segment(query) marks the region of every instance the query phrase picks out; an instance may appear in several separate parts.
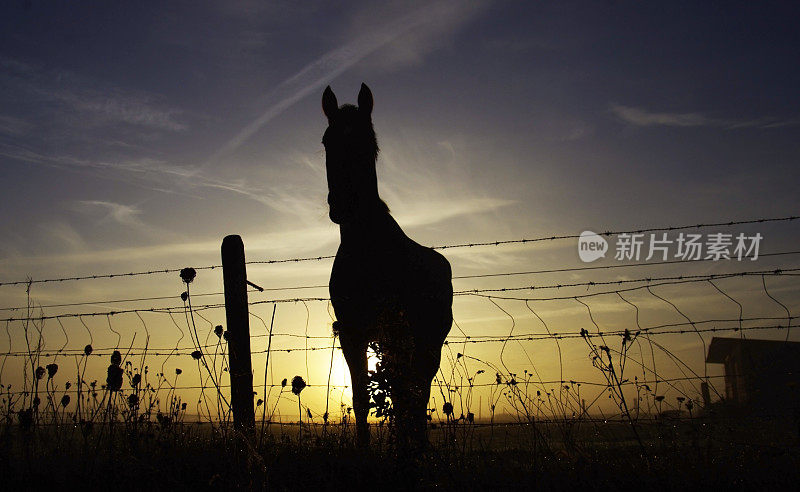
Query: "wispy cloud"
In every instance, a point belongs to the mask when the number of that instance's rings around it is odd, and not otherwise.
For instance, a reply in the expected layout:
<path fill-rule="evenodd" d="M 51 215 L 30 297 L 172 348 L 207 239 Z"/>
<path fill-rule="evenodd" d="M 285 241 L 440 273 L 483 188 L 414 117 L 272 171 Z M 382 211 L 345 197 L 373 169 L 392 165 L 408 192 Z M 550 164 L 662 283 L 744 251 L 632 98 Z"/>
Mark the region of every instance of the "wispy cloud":
<path fill-rule="evenodd" d="M 226 191 L 257 202 L 282 213 L 308 217 L 310 212 L 317 216 L 319 205 L 304 192 L 294 189 L 289 185 L 284 183 L 280 188 L 265 189 L 249 185 L 246 178 L 227 179 L 211 175 L 197 166 L 179 166 L 162 160 L 146 158 L 115 161 L 85 159 L 67 155 L 53 155 L 35 151 L 19 145 L 11 145 L 0 142 L 0 156 L 24 162 L 83 172 L 92 172 L 102 177 L 115 179 L 156 191 L 168 193 L 191 194 L 193 190 L 204 188 Z M 130 220 L 136 217 L 132 210 L 124 210 L 120 208 L 112 208 L 112 203 L 104 202 L 106 207 L 117 218 L 125 217 Z M 91 202 L 100 207 L 102 202 Z"/>
<path fill-rule="evenodd" d="M 51 254 L 33 255 L 22 252 L 9 253 L 3 260 L 7 278 L 23 278 L 28 274 L 50 274 L 54 271 L 63 271 L 65 265 L 82 272 L 132 271 L 149 268 L 153 265 L 183 266 L 189 257 L 194 265 L 218 264 L 220 237 L 199 238 L 193 241 L 161 241 L 157 244 L 116 248 L 94 248 L 89 244 L 81 242 L 78 236 L 70 234 L 70 228 L 59 227 L 48 231 L 48 240 L 58 239 L 59 244 L 67 247 L 51 249 Z M 331 224 L 260 234 L 249 234 L 244 237 L 249 260 L 263 260 L 335 254 L 339 238 L 338 229 Z M 317 279 L 306 282 L 325 284 L 330 273 L 330 261 L 310 262 L 269 265 L 249 265 L 248 276 L 262 285 L 305 283 L 301 279 Z M 452 258 L 463 250 L 447 251 L 448 258 Z M 486 260 L 485 252 L 471 257 L 477 260 Z M 462 267 L 466 262 L 462 259 L 458 263 Z"/>
<path fill-rule="evenodd" d="M 0 133 L 15 136 L 21 135 L 27 133 L 33 126 L 32 124 L 22 119 L 6 115 L 0 115 Z"/>
<path fill-rule="evenodd" d="M 284 81 L 266 96 L 266 108 L 259 117 L 246 126 L 220 148 L 209 160 L 213 162 L 233 152 L 268 122 L 289 107 L 305 97 L 320 90 L 332 80 L 371 54 L 420 27 L 434 29 L 438 26 L 445 26 L 448 31 L 454 30 L 453 19 L 459 19 L 461 23 L 469 18 L 463 15 L 464 9 L 460 2 L 445 0 L 419 8 L 392 21 L 370 30 L 353 40 L 325 54 L 307 65 L 297 73 Z M 428 34 L 424 39 L 430 39 L 433 34 Z M 420 53 L 419 48 L 414 53 Z"/>
<path fill-rule="evenodd" d="M 105 211 L 105 215 L 101 221 L 106 221 L 110 220 L 122 225 L 138 227 L 145 226 L 139 217 L 143 211 L 137 207 L 113 202 L 94 200 L 83 200 L 76 203 L 92 208 L 99 208 Z"/>
<path fill-rule="evenodd" d="M 423 63 L 429 53 L 447 47 L 455 40 L 454 34 L 483 10 L 487 3 L 483 1 L 474 1 L 470 2 L 441 2 L 429 10 L 428 22 L 422 22 L 382 47 L 365 60 L 365 64 L 372 68 L 393 71 L 410 66 L 417 66 Z M 374 25 L 376 19 L 391 19 L 400 17 L 406 12 L 417 10 L 421 6 L 423 10 L 430 7 L 417 0 L 396 0 L 387 2 L 373 2 L 358 11 L 349 24 L 352 32 L 361 32 L 366 26 Z"/>
<path fill-rule="evenodd" d="M 136 237 L 142 239 L 149 239 L 160 242 L 166 242 L 175 241 L 180 236 L 170 229 L 164 229 L 143 220 L 144 210 L 138 205 L 131 205 L 104 200 L 78 200 L 69 203 L 71 209 L 81 215 L 83 219 L 93 221 L 90 226 L 91 230 L 97 231 L 100 226 L 103 232 L 98 236 L 104 240 L 108 238 L 115 237 L 119 234 L 126 234 L 129 238 L 131 233 Z M 91 250 L 90 246 L 84 250 Z"/>
<path fill-rule="evenodd" d="M 515 201 L 503 199 L 484 197 L 465 197 L 458 199 L 435 201 L 428 201 L 418 206 L 398 212 L 395 217 L 403 227 L 416 227 L 437 224 L 455 218 L 493 212 L 503 207 L 514 205 Z"/>
<path fill-rule="evenodd" d="M 142 126 L 158 130 L 179 131 L 185 130 L 188 126 L 176 120 L 176 115 L 180 113 L 177 109 L 165 109 L 154 105 L 152 96 L 126 94 L 119 90 L 113 90 L 108 93 L 59 91 L 48 94 L 54 99 L 62 102 L 77 111 L 93 113 L 104 120 Z"/>
<path fill-rule="evenodd" d="M 182 177 L 193 174 L 191 172 L 178 166 L 172 166 L 163 161 L 146 158 L 134 159 L 122 161 L 107 161 L 100 159 L 87 159 L 71 156 L 63 153 L 56 155 L 34 150 L 21 145 L 14 145 L 0 142 L 0 156 L 19 161 L 68 169 L 85 169 L 123 171 L 142 177 L 152 176 L 153 174 L 162 175 L 170 175 Z"/>
<path fill-rule="evenodd" d="M 158 95 L 103 84 L 68 71 L 58 71 L 31 64 L 18 60 L 1 57 L 0 62 L 3 71 L 0 77 L 12 94 L 34 94 L 39 102 L 55 103 L 61 112 L 83 114 L 83 123 L 96 124 L 123 123 L 157 130 L 176 131 L 186 130 L 187 126 L 176 118 L 182 111 L 160 104 Z M 56 108 L 49 106 L 46 115 L 48 119 L 52 119 Z M 86 120 L 86 115 L 91 115 L 92 119 Z M 31 100 L 29 96 L 22 99 Z M 43 108 L 36 107 L 35 111 Z"/>
<path fill-rule="evenodd" d="M 55 245 L 58 249 L 81 254 L 78 252 L 86 251 L 87 247 L 87 243 L 76 229 L 66 222 L 60 221 L 51 221 L 46 223 L 40 224 L 39 228 L 45 237 L 45 242 Z"/>
<path fill-rule="evenodd" d="M 800 125 L 800 119 L 789 119 L 763 118 L 744 120 L 714 118 L 698 112 L 675 113 L 665 112 L 653 112 L 640 108 L 621 105 L 612 103 L 609 108 L 613 114 L 627 123 L 639 126 L 662 126 L 685 127 L 715 127 L 728 129 L 749 128 L 760 128 L 764 129 Z"/>
<path fill-rule="evenodd" d="M 217 262 L 219 247 L 219 237 L 187 241 L 165 242 L 161 233 L 159 244 L 105 249 L 96 249 L 84 242 L 71 226 L 64 223 L 46 227 L 49 237 L 69 246 L 68 251 L 47 255 L 13 254 L 5 259 L 7 267 L 12 270 L 22 270 L 33 265 L 40 267 L 60 264 L 113 266 L 118 269 L 135 268 L 144 262 L 163 264 L 178 263 L 189 256 L 199 261 Z M 251 259 L 272 259 L 333 254 L 339 238 L 338 230 L 325 219 L 309 227 L 252 235 L 246 237 L 247 247 Z M 409 209 L 397 214 L 398 220 L 408 232 L 418 227 L 438 224 L 451 219 L 489 212 L 508 205 L 510 201 L 491 199 L 465 198 L 461 201 L 437 202 L 426 208 Z M 109 219 L 124 225 L 141 225 L 139 207 L 98 200 L 78 201 L 81 206 L 97 208 L 104 211 Z M 329 264 L 320 271 L 318 264 L 310 265 L 305 273 L 328 273 Z"/>
<path fill-rule="evenodd" d="M 72 228 L 63 224 L 47 224 L 42 228 L 50 235 L 76 247 L 65 253 L 62 249 L 57 253 L 49 255 L 22 255 L 4 259 L 8 267 L 17 266 L 69 263 L 70 264 L 118 264 L 117 268 L 127 268 L 131 264 L 167 264 L 171 261 L 179 263 L 188 257 L 195 258 L 200 261 L 218 262 L 219 256 L 220 239 L 216 237 L 191 241 L 173 242 L 164 242 L 154 245 L 101 249 L 89 249 Z M 333 248 L 338 238 L 338 233 L 332 227 L 314 227 L 289 231 L 285 230 L 246 237 L 247 249 L 253 259 L 275 259 L 291 256 L 298 256 Z"/>

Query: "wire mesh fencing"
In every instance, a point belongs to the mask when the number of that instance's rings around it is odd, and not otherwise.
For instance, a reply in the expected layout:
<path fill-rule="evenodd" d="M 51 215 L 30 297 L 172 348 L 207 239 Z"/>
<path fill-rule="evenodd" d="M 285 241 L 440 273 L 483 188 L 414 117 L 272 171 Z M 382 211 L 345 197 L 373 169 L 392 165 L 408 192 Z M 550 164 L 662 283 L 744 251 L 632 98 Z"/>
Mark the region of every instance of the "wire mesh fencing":
<path fill-rule="evenodd" d="M 554 422 L 646 422 L 661 418 L 688 419 L 704 413 L 714 402 L 731 400 L 736 381 L 776 375 L 752 374 L 752 368 L 706 363 L 713 338 L 768 339 L 790 345 L 797 319 L 800 265 L 795 258 L 800 251 L 762 251 L 759 262 L 717 262 L 711 257 L 633 261 L 572 267 L 473 272 L 454 275 L 454 323 L 442 350 L 442 364 L 432 386 L 428 415 L 432 426 L 467 425 L 474 427 Z M 132 422 L 205 422 L 224 425 L 231 421 L 229 348 L 219 264 L 194 267 L 207 290 L 180 277 L 182 268 L 0 282 L 2 289 L 25 289 L 27 302 L 0 308 L 6 337 L 0 348 L 0 387 L 5 420 L 29 426 L 113 420 Z M 256 422 L 281 425 L 346 423 L 352 416 L 349 373 L 331 326 L 335 318 L 327 293 L 327 278 L 314 283 L 248 289 Z M 39 302 L 36 296 L 38 285 L 89 282 L 124 282 L 143 277 L 173 289 L 173 293 L 115 297 Z M 577 234 L 526 239 L 444 245 L 441 250 L 480 248 L 488 251 L 580 238 Z M 605 237 L 773 222 L 791 228 L 796 217 L 777 218 L 602 233 Z M 331 255 L 247 262 L 259 267 L 331 261 Z M 695 271 L 653 275 L 654 265 L 668 270 L 681 266 Z M 784 392 L 796 392 L 790 377 Z M 779 409 L 765 400 L 766 413 Z M 792 366 L 778 369 L 792 374 Z"/>

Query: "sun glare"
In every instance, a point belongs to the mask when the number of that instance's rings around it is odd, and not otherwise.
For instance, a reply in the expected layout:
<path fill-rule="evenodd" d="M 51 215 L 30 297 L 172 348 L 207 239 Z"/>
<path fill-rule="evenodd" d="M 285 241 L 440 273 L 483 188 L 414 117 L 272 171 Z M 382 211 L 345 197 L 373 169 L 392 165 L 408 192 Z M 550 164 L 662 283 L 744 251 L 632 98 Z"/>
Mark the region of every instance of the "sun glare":
<path fill-rule="evenodd" d="M 348 366 L 341 351 L 337 350 L 334 356 L 331 369 L 331 380 L 332 384 L 343 385 L 349 387 L 352 383 Z M 370 348 L 368 348 L 367 355 L 368 371 L 375 371 L 378 360 L 377 354 Z"/>

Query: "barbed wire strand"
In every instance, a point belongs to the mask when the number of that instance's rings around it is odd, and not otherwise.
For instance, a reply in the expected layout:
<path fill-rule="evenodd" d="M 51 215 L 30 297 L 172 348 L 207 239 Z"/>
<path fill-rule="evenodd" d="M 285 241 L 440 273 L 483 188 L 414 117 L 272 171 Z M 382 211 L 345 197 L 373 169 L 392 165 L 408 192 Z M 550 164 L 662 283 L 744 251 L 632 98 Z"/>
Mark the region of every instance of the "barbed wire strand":
<path fill-rule="evenodd" d="M 640 234 L 649 232 L 672 231 L 713 227 L 728 227 L 738 225 L 757 224 L 776 222 L 788 222 L 798 219 L 798 215 L 781 217 L 752 219 L 710 223 L 699 223 L 689 225 L 658 227 L 617 231 L 606 231 L 599 235 L 607 236 L 625 234 Z M 180 272 L 182 268 L 166 268 L 162 269 L 119 273 L 101 274 L 68 277 L 0 282 L 0 287 L 38 283 L 47 283 L 123 277 L 127 277 Z M 568 239 L 578 239 L 581 234 L 568 234 L 533 238 L 452 244 L 432 247 L 440 250 L 486 246 L 496 246 L 514 244 L 521 244 Z M 334 255 L 290 258 L 271 260 L 257 260 L 247 261 L 246 264 L 268 264 L 291 263 L 332 259 Z M 221 268 L 221 265 L 194 266 L 195 270 L 212 270 Z"/>
<path fill-rule="evenodd" d="M 776 275 L 774 276 L 787 275 L 800 270 L 800 268 L 788 268 L 790 269 L 761 270 L 734 272 L 692 276 L 651 277 L 638 279 L 610 281 L 605 282 L 593 281 L 568 284 L 557 284 L 542 286 L 528 286 L 501 288 L 475 289 L 467 291 L 458 291 L 453 294 L 459 296 L 476 296 L 495 299 L 539 301 L 558 300 L 589 297 L 640 290 L 647 286 L 640 286 L 622 289 L 574 295 L 534 298 L 492 296 L 483 293 L 488 292 L 502 292 L 520 290 L 530 290 L 559 289 L 567 287 L 604 285 L 643 282 L 653 286 L 704 282 L 710 279 L 720 279 L 749 276 Z M 64 313 L 52 315 L 25 316 L 2 318 L 0 322 L 7 321 L 44 320 L 49 319 L 75 317 L 112 316 L 125 313 L 142 312 L 164 313 L 169 314 L 183 313 L 183 305 L 173 307 L 153 307 L 101 312 L 81 313 Z M 329 297 L 307 297 L 303 298 L 268 299 L 249 302 L 251 306 L 255 305 L 277 303 L 298 303 L 316 301 L 330 301 Z M 203 304 L 192 307 L 199 310 L 223 308 L 224 304 Z"/>
<path fill-rule="evenodd" d="M 543 274 L 598 270 L 606 270 L 622 268 L 654 266 L 683 263 L 698 263 L 708 261 L 715 261 L 711 258 L 703 258 L 696 260 L 674 260 L 654 262 L 646 262 L 626 264 L 600 265 L 566 268 L 511 272 L 455 276 L 451 280 L 458 280 Z M 160 296 L 86 301 L 57 304 L 37 305 L 36 308 L 70 307 L 92 305 L 139 302 L 159 300 L 174 300 L 180 298 L 180 294 Z M 267 292 L 328 288 L 327 284 L 273 287 L 259 289 L 248 289 L 248 294 Z M 800 254 L 800 250 L 760 254 L 760 258 Z M 192 297 L 222 296 L 225 292 L 194 293 Z M 28 309 L 28 306 L 13 306 L 9 307 L 0 307 L 0 311 L 11 311 Z M 616 282 L 612 281 L 607 283 L 612 284 Z M 588 285 L 586 284 L 574 284 L 578 285 Z M 467 290 L 457 292 L 467 292 Z"/>

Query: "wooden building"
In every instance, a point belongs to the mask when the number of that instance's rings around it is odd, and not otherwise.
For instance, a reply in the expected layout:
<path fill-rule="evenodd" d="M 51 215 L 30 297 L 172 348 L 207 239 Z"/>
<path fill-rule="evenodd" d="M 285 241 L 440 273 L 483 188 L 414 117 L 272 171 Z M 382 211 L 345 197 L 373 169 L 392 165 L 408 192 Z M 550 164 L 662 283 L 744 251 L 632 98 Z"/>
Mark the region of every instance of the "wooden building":
<path fill-rule="evenodd" d="M 777 410 L 793 410 L 800 402 L 800 342 L 790 342 L 770 340 L 714 337 L 709 345 L 706 363 L 724 364 L 725 398 L 728 402 Z"/>

